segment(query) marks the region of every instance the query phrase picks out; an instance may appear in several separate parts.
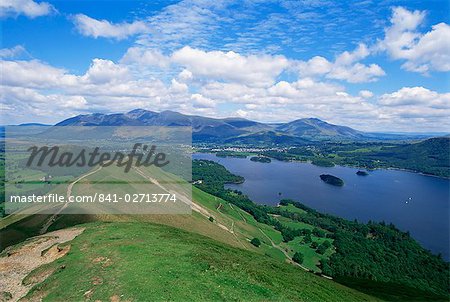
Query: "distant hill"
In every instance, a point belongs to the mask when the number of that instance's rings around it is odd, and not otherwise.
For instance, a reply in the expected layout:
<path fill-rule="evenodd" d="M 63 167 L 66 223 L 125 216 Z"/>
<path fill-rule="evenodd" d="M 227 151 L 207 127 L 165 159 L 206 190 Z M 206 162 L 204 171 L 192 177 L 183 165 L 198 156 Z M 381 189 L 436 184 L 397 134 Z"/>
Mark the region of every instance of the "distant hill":
<path fill-rule="evenodd" d="M 417 142 L 411 142 L 404 144 L 400 144 L 384 145 L 380 148 L 368 149 L 363 152 L 355 152 L 351 150 L 337 151 L 337 153 L 344 161 L 333 160 L 338 164 L 351 165 L 360 167 L 377 168 L 388 168 L 392 167 L 409 170 L 442 177 L 450 178 L 450 137 L 436 137 Z"/>
<path fill-rule="evenodd" d="M 36 127 L 47 126 L 47 127 L 52 125 L 47 124 L 37 123 L 23 123 L 18 126 Z"/>
<path fill-rule="evenodd" d="M 108 114 L 97 113 L 85 115 L 79 115 L 60 122 L 56 126 L 191 126 L 193 131 L 193 142 L 226 143 L 253 145 L 299 145 L 306 144 L 316 141 L 330 140 L 335 141 L 374 140 L 392 140 L 417 139 L 417 135 L 410 136 L 406 135 L 375 133 L 368 133 L 356 130 L 349 127 L 331 124 L 316 118 L 305 118 L 286 123 L 279 123 L 275 124 L 263 123 L 241 118 L 228 118 L 220 119 L 191 115 L 187 115 L 172 111 L 155 112 L 142 109 L 136 109 L 126 113 Z M 421 139 L 428 137 L 422 134 Z"/>
<path fill-rule="evenodd" d="M 172 111 L 164 111 L 159 113 L 140 109 L 136 109 L 124 114 L 97 114 L 81 115 L 73 117 L 56 124 L 58 126 L 153 126 L 192 126 L 194 141 L 218 142 L 228 138 L 263 130 L 271 128 L 263 124 L 243 119 L 232 118 L 222 119 L 217 119 L 199 116 L 187 115 Z"/>
<path fill-rule="evenodd" d="M 281 132 L 300 137 L 314 139 L 328 138 L 333 137 L 333 138 L 356 139 L 364 138 L 364 133 L 353 129 L 349 127 L 341 126 L 330 124 L 326 122 L 316 118 L 306 118 L 304 119 L 299 119 L 279 126 L 275 129 Z"/>
<path fill-rule="evenodd" d="M 368 157 L 381 158 L 395 166 L 400 167 L 404 167 L 411 170 L 422 171 L 426 173 L 445 177 L 449 177 L 450 165 L 450 137 L 439 137 L 437 138 L 431 138 L 418 143 L 403 145 L 387 148 L 388 147 L 383 148 L 379 151 L 367 154 Z"/>
<path fill-rule="evenodd" d="M 261 131 L 263 132 L 252 133 L 230 138 L 224 141 L 227 143 L 241 144 L 260 145 L 268 145 L 272 144 L 279 145 L 287 144 L 292 145 L 300 145 L 310 143 L 310 141 L 301 137 L 282 133 L 273 131 Z"/>

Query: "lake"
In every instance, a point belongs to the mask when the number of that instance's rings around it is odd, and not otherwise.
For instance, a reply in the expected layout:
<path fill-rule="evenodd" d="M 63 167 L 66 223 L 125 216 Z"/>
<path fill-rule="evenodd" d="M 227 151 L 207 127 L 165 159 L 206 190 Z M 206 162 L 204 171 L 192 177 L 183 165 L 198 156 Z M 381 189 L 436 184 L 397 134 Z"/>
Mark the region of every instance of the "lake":
<path fill-rule="evenodd" d="M 410 232 L 411 236 L 428 249 L 435 253 L 441 253 L 444 259 L 449 260 L 449 216 L 450 180 L 398 170 L 378 170 L 370 171 L 368 176 L 356 176 L 357 168 L 338 166 L 329 168 L 315 166 L 309 163 L 291 162 L 285 162 L 274 160 L 270 163 L 253 162 L 246 158 L 219 158 L 213 154 L 199 153 L 193 155 L 193 159 L 204 159 L 213 160 L 223 165 L 230 171 L 245 178 L 245 183 L 237 185 L 227 185 L 228 188 L 240 190 L 258 204 L 276 205 L 283 198 L 289 198 L 298 201 L 316 210 L 352 220 L 357 219 L 362 222 L 373 221 L 393 222 L 399 229 Z M 334 175 L 344 180 L 344 187 L 337 187 L 324 183 L 318 176 L 325 173 Z"/>

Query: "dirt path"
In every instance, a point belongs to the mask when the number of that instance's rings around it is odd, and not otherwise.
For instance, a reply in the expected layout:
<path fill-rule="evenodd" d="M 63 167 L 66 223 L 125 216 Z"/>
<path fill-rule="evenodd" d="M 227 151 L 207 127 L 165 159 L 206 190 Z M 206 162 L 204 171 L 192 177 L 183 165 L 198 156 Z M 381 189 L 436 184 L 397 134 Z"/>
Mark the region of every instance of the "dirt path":
<path fill-rule="evenodd" d="M 65 203 L 57 212 L 52 215 L 42 227 L 39 233 L 41 234 L 45 234 L 50 226 L 56 221 L 56 217 L 69 205 L 69 203 Z M 99 166 L 97 169 L 81 176 L 71 183 L 69 185 L 67 189 L 66 196 L 67 201 L 69 197 L 70 195 L 71 197 L 73 187 L 76 183 L 84 178 L 93 174 L 99 171 L 102 167 L 103 166 Z"/>
<path fill-rule="evenodd" d="M 235 210 L 231 203 L 229 203 L 229 206 L 238 213 L 245 223 L 247 223 L 247 220 L 246 219 L 239 210 Z"/>
<path fill-rule="evenodd" d="M 199 213 L 206 218 L 213 217 L 215 217 L 208 210 L 185 196 L 181 195 L 167 189 L 163 186 L 155 179 L 149 176 L 143 172 L 143 171 L 136 167 L 133 168 L 137 171 L 137 173 L 157 186 L 166 192 L 170 194 L 176 194 L 177 198 L 178 199 L 187 204 L 191 206 L 192 210 L 193 210 Z M 220 223 L 215 220 L 215 224 L 221 228 L 233 234 L 233 230 L 231 230 L 226 226 Z"/>
<path fill-rule="evenodd" d="M 52 262 L 66 254 L 70 250 L 70 245 L 60 249 L 57 245 L 66 242 L 70 241 L 83 232 L 85 228 L 72 228 L 52 232 L 42 235 L 34 237 L 20 245 L 9 249 L 4 256 L 0 257 L 0 295 L 7 296 L 11 295 L 12 298 L 7 301 L 17 301 L 28 293 L 29 290 L 37 283 L 41 282 L 50 275 L 53 271 L 44 271 L 28 281 L 25 286 L 22 282 L 27 275 L 35 269 L 45 264 Z"/>

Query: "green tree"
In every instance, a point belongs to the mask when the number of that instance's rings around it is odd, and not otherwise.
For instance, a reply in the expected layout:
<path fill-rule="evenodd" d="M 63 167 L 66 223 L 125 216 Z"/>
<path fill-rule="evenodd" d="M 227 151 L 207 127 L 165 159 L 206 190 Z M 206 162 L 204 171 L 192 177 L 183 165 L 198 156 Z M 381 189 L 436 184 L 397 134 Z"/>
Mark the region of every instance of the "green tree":
<path fill-rule="evenodd" d="M 308 244 L 312 242 L 312 239 L 310 234 L 306 234 L 303 239 L 303 242 L 306 244 Z"/>
<path fill-rule="evenodd" d="M 317 228 L 314 228 L 312 232 L 312 234 L 316 236 L 317 237 L 325 237 L 325 235 L 326 235 L 324 231 Z"/>
<path fill-rule="evenodd" d="M 249 242 L 256 247 L 259 247 L 261 245 L 261 241 L 257 238 L 254 238 Z"/>
<path fill-rule="evenodd" d="M 324 241 L 323 243 L 319 245 L 317 249 L 317 253 L 322 254 L 324 254 L 326 251 L 331 245 L 329 242 L 330 241 Z"/>
<path fill-rule="evenodd" d="M 293 261 L 299 264 L 302 264 L 304 260 L 304 255 L 302 253 L 298 252 L 296 252 L 293 257 L 293 259 L 292 257 Z"/>

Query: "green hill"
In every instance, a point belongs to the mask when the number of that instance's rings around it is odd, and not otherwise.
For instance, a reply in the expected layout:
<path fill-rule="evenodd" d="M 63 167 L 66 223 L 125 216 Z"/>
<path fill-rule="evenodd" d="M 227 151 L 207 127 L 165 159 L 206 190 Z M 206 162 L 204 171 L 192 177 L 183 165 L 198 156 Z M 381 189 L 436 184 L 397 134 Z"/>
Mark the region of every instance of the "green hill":
<path fill-rule="evenodd" d="M 322 277 L 313 274 L 298 266 L 291 263 L 292 254 L 285 252 L 281 246 L 282 235 L 271 226 L 256 221 L 250 214 L 223 200 L 194 187 L 192 192 L 194 204 L 192 214 L 176 215 L 58 215 L 50 225 L 48 231 L 83 225 L 87 229 L 71 243 L 71 252 L 49 265 L 54 273 L 41 284 L 37 284 L 29 294 L 33 297 L 48 297 L 44 300 L 81 300 L 86 292 L 93 290 L 91 299 L 107 300 L 115 295 L 122 296 L 123 301 L 162 300 L 259 300 L 333 301 L 335 297 L 348 301 L 365 301 L 373 298 Z M 11 215 L 0 220 L 0 237 L 2 241 L 2 248 L 39 234 L 43 226 L 51 219 L 51 215 L 36 214 L 19 216 Z M 95 174 L 85 177 L 84 181 L 98 180 L 114 168 L 105 168 Z M 92 262 L 101 257 L 113 259 L 113 266 L 105 268 Z M 47 270 L 47 266 L 42 266 L 26 278 L 35 280 L 34 275 Z M 262 242 L 257 248 L 249 242 L 256 237 Z M 143 170 L 143 174 L 131 174 L 126 176 L 133 178 L 152 172 Z M 309 268 L 314 269 L 317 262 L 308 262 Z M 67 185 L 59 185 L 58 190 L 63 192 Z M 90 194 L 84 186 L 83 194 Z M 73 192 L 78 190 L 76 183 Z M 93 182 L 92 190 L 96 190 Z"/>
<path fill-rule="evenodd" d="M 238 192 L 230 191 L 224 192 L 223 184 L 227 182 L 241 182 L 242 178 L 232 174 L 219 164 L 208 161 L 193 161 L 193 180 L 202 182 L 192 189 L 193 214 L 175 215 L 60 215 L 52 219 L 50 215 L 38 215 L 8 216 L 0 221 L 0 236 L 3 248 L 40 233 L 49 220 L 54 221 L 49 225 L 48 231 L 84 224 L 87 230 L 73 241 L 71 253 L 53 263 L 56 272 L 29 294 L 35 297 L 48 296 L 48 300 L 79 300 L 86 293 L 103 300 L 123 295 L 123 301 L 141 301 L 145 295 L 159 297 L 164 300 L 276 300 L 345 301 L 375 299 L 360 293 L 365 291 L 370 295 L 389 300 L 402 300 L 401 297 L 428 297 L 426 293 L 407 288 L 408 294 L 400 293 L 384 284 L 376 284 L 362 280 L 337 280 L 361 291 L 355 291 L 312 273 L 343 271 L 348 267 L 350 274 L 337 274 L 336 277 L 351 276 L 356 267 L 373 270 L 362 266 L 365 262 L 357 257 L 362 250 L 357 244 L 355 252 L 343 254 L 342 246 L 348 246 L 351 251 L 353 237 L 348 237 L 354 230 L 365 226 L 315 212 L 291 202 L 277 208 L 257 206 Z M 108 167 L 82 179 L 91 184 L 90 188 L 73 186 L 73 193 L 83 189 L 83 194 L 95 192 L 96 181 L 114 174 L 114 168 Z M 131 179 L 137 180 L 154 175 L 155 171 L 149 168 L 126 174 Z M 101 267 L 91 261 L 104 257 L 114 260 L 114 266 Z M 296 253 L 302 253 L 304 260 L 300 265 L 293 265 L 292 259 Z M 66 183 L 54 189 L 63 192 L 68 189 Z M 261 242 L 259 248 L 250 243 L 255 237 Z M 382 250 L 381 255 L 387 255 L 392 249 Z M 393 239 L 397 240 L 397 231 L 393 230 Z M 384 234 L 386 227 L 381 226 L 380 234 Z M 338 236 L 337 230 L 341 230 L 345 236 Z M 440 296 L 431 296 L 435 300 L 440 300 Z M 386 281 L 392 276 L 389 272 Z M 363 236 L 361 240 L 371 239 Z"/>
<path fill-rule="evenodd" d="M 416 143 L 390 147 L 382 147 L 381 150 L 364 153 L 342 154 L 342 156 L 351 158 L 354 157 L 355 159 L 362 158 L 367 161 L 368 160 L 381 161 L 385 166 L 389 166 L 407 169 L 448 178 L 450 177 L 450 138 L 446 137 L 439 137 L 429 139 Z"/>
<path fill-rule="evenodd" d="M 170 227 L 145 223 L 96 223 L 84 225 L 86 230 L 71 242 L 70 252 L 64 257 L 50 264 L 46 268 L 53 267 L 57 270 L 47 280 L 33 288 L 28 297 L 43 297 L 48 301 L 110 300 L 119 297 L 121 301 L 181 301 L 218 300 L 227 301 L 234 300 L 253 301 L 257 300 L 286 301 L 366 301 L 375 299 L 333 282 L 306 272 L 296 267 L 245 250 L 234 248 L 205 237 Z"/>

